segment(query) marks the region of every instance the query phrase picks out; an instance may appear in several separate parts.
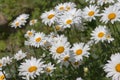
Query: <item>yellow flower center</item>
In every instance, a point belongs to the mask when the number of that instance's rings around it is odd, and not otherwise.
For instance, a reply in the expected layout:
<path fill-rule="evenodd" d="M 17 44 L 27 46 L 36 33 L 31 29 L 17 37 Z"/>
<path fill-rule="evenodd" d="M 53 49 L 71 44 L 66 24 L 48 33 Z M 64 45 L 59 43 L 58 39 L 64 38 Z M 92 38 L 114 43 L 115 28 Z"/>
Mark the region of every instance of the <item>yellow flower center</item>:
<path fill-rule="evenodd" d="M 88 14 L 89 16 L 93 16 L 95 12 L 94 11 L 90 11 Z"/>
<path fill-rule="evenodd" d="M 63 9 L 64 11 L 64 7 L 62 6 L 58 9 L 62 11 Z"/>
<path fill-rule="evenodd" d="M 0 77 L 0 80 L 4 80 L 5 78 L 4 74 L 3 76 L 2 74 Z"/>
<path fill-rule="evenodd" d="M 56 52 L 60 54 L 64 52 L 64 48 L 65 47 L 61 46 L 57 48 L 56 51 Z"/>
<path fill-rule="evenodd" d="M 19 22 L 16 22 L 15 25 L 18 26 L 19 26 Z"/>
<path fill-rule="evenodd" d="M 66 24 L 71 24 L 72 22 L 72 20 L 70 19 L 66 21 Z"/>
<path fill-rule="evenodd" d="M 31 36 L 32 36 L 33 33 L 32 32 L 28 32 L 28 35 Z"/>
<path fill-rule="evenodd" d="M 79 49 L 76 51 L 76 55 L 81 55 L 83 51 L 81 50 L 83 49 Z"/>
<path fill-rule="evenodd" d="M 52 19 L 55 15 L 54 14 L 50 14 L 48 17 L 48 19 Z"/>
<path fill-rule="evenodd" d="M 37 67 L 36 66 L 33 66 L 29 67 L 28 71 L 31 72 L 33 72 L 37 70 Z"/>
<path fill-rule="evenodd" d="M 98 37 L 101 38 L 105 35 L 104 32 L 100 32 L 99 34 L 98 32 Z"/>
<path fill-rule="evenodd" d="M 60 30 L 61 28 L 58 24 L 55 28 L 56 30 Z"/>
<path fill-rule="evenodd" d="M 111 35 L 107 35 L 106 38 L 109 39 L 111 38 Z"/>
<path fill-rule="evenodd" d="M 47 67 L 46 70 L 47 72 L 51 72 L 51 68 Z"/>
<path fill-rule="evenodd" d="M 116 18 L 116 14 L 115 13 L 111 13 L 107 16 L 109 17 L 107 18 L 111 20 Z"/>
<path fill-rule="evenodd" d="M 78 65 L 79 63 L 78 62 L 74 62 L 74 65 Z"/>
<path fill-rule="evenodd" d="M 35 20 L 31 20 L 31 23 L 34 24 L 35 22 Z"/>
<path fill-rule="evenodd" d="M 67 5 L 66 10 L 69 11 L 70 9 L 69 5 L 68 7 Z"/>
<path fill-rule="evenodd" d="M 64 57 L 64 61 L 68 61 L 70 57 L 69 56 L 65 56 L 67 57 Z"/>
<path fill-rule="evenodd" d="M 23 18 L 20 20 L 24 21 L 26 19 Z"/>
<path fill-rule="evenodd" d="M 41 38 L 39 37 L 35 39 L 36 42 L 40 42 L 41 40 Z"/>
<path fill-rule="evenodd" d="M 117 64 L 115 68 L 116 70 L 116 71 L 120 73 L 120 63 L 118 64 Z"/>

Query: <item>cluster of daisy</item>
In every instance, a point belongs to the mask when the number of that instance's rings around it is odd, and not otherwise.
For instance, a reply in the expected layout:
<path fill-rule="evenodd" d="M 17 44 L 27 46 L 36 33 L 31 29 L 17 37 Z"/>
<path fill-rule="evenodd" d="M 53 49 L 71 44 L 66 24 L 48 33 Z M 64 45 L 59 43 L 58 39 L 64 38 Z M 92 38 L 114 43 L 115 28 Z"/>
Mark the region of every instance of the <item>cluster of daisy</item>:
<path fill-rule="evenodd" d="M 53 69 L 57 69 L 53 66 L 55 65 L 51 63 L 45 64 L 44 61 L 43 62 L 41 58 L 39 59 L 37 59 L 33 57 L 29 58 L 31 59 L 25 59 L 25 60 L 22 64 L 21 62 L 21 66 L 20 64 L 18 71 L 19 69 L 19 77 L 20 75 L 23 79 L 28 80 L 36 78 L 38 76 L 40 76 L 40 74 L 45 73 L 47 74 L 45 75 L 49 75 L 52 76 L 52 74 L 51 73 L 55 70 Z"/>
<path fill-rule="evenodd" d="M 71 28 L 71 26 L 75 27 L 79 27 L 78 26 L 82 28 L 82 23 L 81 16 L 82 16 L 81 13 L 82 15 L 81 9 L 77 9 L 76 6 L 76 4 L 71 2 L 65 2 L 67 3 L 63 3 L 59 4 L 53 9 L 49 11 L 44 11 L 46 12 L 41 15 L 42 22 L 46 25 L 53 26 L 56 30 L 60 31 L 59 30 L 61 31 L 65 29 L 66 28 Z M 80 24 L 81 26 L 79 26 Z"/>
<path fill-rule="evenodd" d="M 107 4 L 115 3 L 115 1 L 113 0 L 98 0 L 100 1 L 92 0 L 87 0 L 85 1 L 91 3 L 96 4 L 102 6 L 102 5 Z"/>
<path fill-rule="evenodd" d="M 29 19 L 29 14 L 23 14 L 19 15 L 11 24 L 11 27 L 18 28 L 16 27 L 22 28 L 20 27 L 24 26 L 27 21 L 28 17 Z"/>
<path fill-rule="evenodd" d="M 37 59 L 33 57 L 29 58 L 31 59 L 26 59 L 27 55 L 28 55 L 27 53 L 22 51 L 23 50 L 19 50 L 14 56 L 10 58 L 9 56 L 5 57 L 4 56 L 1 60 L 0 58 L 0 71 L 1 69 L 0 74 L 0 80 L 5 80 L 9 77 L 11 77 L 7 75 L 7 73 L 5 73 L 5 69 L 9 66 L 12 65 L 13 67 L 14 61 L 17 61 L 14 63 L 19 63 L 18 62 L 21 64 L 17 64 L 19 73 L 18 76 L 22 78 L 23 79 L 28 80 L 36 78 L 38 76 L 43 73 L 47 73 L 45 74 L 48 75 L 52 76 L 52 72 L 57 68 L 53 66 L 55 65 L 50 62 L 46 64 L 45 63 L 41 58 Z M 10 76 L 12 77 L 14 76 Z"/>
<path fill-rule="evenodd" d="M 99 43 L 97 42 L 102 41 L 103 42 L 104 41 L 108 41 L 108 43 L 109 43 L 115 39 L 111 37 L 111 34 L 109 29 L 105 26 L 103 26 L 99 25 L 99 26 L 95 28 L 96 29 L 92 31 L 91 36 L 92 36 L 91 39 L 92 40 L 96 43 Z"/>
<path fill-rule="evenodd" d="M 118 3 L 120 3 L 120 1 L 118 0 L 119 1 L 109 0 L 97 0 L 99 1 L 91 0 L 89 1 L 90 0 L 85 0 L 87 1 L 91 2 L 89 3 L 94 3 L 94 4 L 90 4 L 89 6 L 84 8 L 83 11 L 83 16 L 84 14 L 83 18 L 88 21 L 95 20 L 96 20 L 96 17 L 100 18 L 99 21 L 101 21 L 103 23 L 107 24 L 108 22 L 112 22 L 110 23 L 114 24 L 114 22 L 120 21 L 120 9 Z M 112 5 L 106 6 L 102 6 L 105 4 L 109 4 L 112 3 Z M 98 5 L 94 5 L 95 3 Z"/>
<path fill-rule="evenodd" d="M 25 35 L 25 37 L 28 37 L 28 39 L 29 40 L 25 41 L 25 45 L 27 45 L 39 48 L 40 47 L 41 47 L 46 50 L 49 51 L 49 52 L 52 56 L 53 59 L 58 61 L 56 62 L 61 64 L 61 67 L 64 66 L 68 67 L 70 63 L 71 64 L 76 68 L 79 67 L 81 62 L 82 62 L 84 56 L 85 57 L 89 57 L 89 54 L 91 53 L 88 52 L 90 49 L 89 45 L 86 44 L 82 42 L 76 43 L 73 44 L 73 46 L 69 43 L 67 37 L 63 36 L 65 35 L 60 35 L 53 33 L 48 34 L 50 35 L 45 35 L 44 33 L 38 32 L 34 33 L 36 32 L 34 30 L 28 31 L 27 32 Z M 28 34 L 32 34 L 32 36 L 30 35 Z"/>
<path fill-rule="evenodd" d="M 41 15 L 42 22 L 47 25 L 52 26 L 57 30 L 64 30 L 65 28 L 69 28 L 73 26 L 76 27 L 80 27 L 82 30 L 83 25 L 82 27 L 84 21 L 89 21 L 96 20 L 96 16 L 98 20 L 99 17 L 99 21 L 102 21 L 100 22 L 107 24 L 105 23 L 111 22 L 112 24 L 117 21 L 120 21 L 120 10 L 118 6 L 117 7 L 117 3 L 120 1 L 118 0 L 116 3 L 112 0 L 100 0 L 96 2 L 102 4 L 105 3 L 114 3 L 114 4 L 107 7 L 105 7 L 101 8 L 102 5 L 100 6 L 92 4 L 89 5 L 82 9 L 77 9 L 75 4 L 71 2 L 58 4 L 55 8 L 49 11 L 47 11 Z M 97 1 L 93 0 L 95 1 L 90 1 L 90 3 L 95 2 Z"/>

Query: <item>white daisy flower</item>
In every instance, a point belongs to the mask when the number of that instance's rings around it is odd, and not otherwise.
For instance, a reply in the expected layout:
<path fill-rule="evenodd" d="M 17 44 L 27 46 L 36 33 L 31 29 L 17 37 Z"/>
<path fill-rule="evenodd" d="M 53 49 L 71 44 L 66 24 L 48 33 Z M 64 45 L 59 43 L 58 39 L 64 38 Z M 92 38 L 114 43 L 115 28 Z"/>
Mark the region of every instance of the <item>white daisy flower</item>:
<path fill-rule="evenodd" d="M 30 37 L 34 36 L 35 32 L 35 30 L 31 29 L 33 30 L 28 30 L 25 35 L 26 38 L 30 38 Z"/>
<path fill-rule="evenodd" d="M 32 19 L 31 21 L 30 19 L 29 25 L 31 25 L 31 26 L 37 23 L 37 19 Z"/>
<path fill-rule="evenodd" d="M 65 11 L 65 7 L 66 7 L 64 3 L 62 3 L 58 4 L 55 8 L 55 9 L 57 12 L 61 12 Z"/>
<path fill-rule="evenodd" d="M 16 18 L 16 19 L 21 21 L 22 23 L 23 24 L 24 24 L 28 21 L 25 21 L 29 18 L 29 14 L 22 14 L 20 15 Z"/>
<path fill-rule="evenodd" d="M 47 34 L 46 40 L 45 38 L 46 42 L 47 42 L 51 45 L 52 45 L 56 42 L 58 41 L 55 41 L 54 37 L 55 39 L 57 36 L 58 35 L 53 32 L 51 32 L 48 36 Z"/>
<path fill-rule="evenodd" d="M 74 68 L 79 68 L 79 67 L 82 63 L 82 61 L 78 60 L 80 61 L 75 60 L 71 62 L 73 63 L 72 64 Z"/>
<path fill-rule="evenodd" d="M 120 13 L 119 8 L 118 8 L 115 6 L 109 6 L 107 9 L 106 7 L 104 11 L 103 9 L 103 13 L 101 13 L 101 17 L 102 16 L 100 20 L 101 21 L 105 23 L 108 23 L 109 20 L 112 24 L 117 21 L 120 21 Z"/>
<path fill-rule="evenodd" d="M 26 21 L 29 17 L 29 14 L 22 14 L 20 15 L 15 19 L 11 25 L 11 27 L 15 27 L 15 28 L 19 27 L 20 28 L 26 24 L 24 23 L 28 22 Z"/>
<path fill-rule="evenodd" d="M 38 59 L 31 57 L 31 59 L 26 59 L 25 62 L 21 63 L 21 66 L 20 64 L 18 71 L 19 69 L 19 76 L 23 76 L 21 77 L 26 80 L 33 79 L 38 76 L 40 76 L 40 72 L 41 73 L 45 72 L 43 70 L 44 64 L 42 63 L 45 63 L 40 60 L 42 59 Z"/>
<path fill-rule="evenodd" d="M 1 59 L 3 63 L 2 66 L 6 66 L 6 65 L 11 63 L 12 61 L 12 57 L 11 59 L 8 55 L 7 57 L 2 57 L 2 59 Z"/>
<path fill-rule="evenodd" d="M 52 44 L 50 42 L 49 43 L 47 39 L 50 39 L 46 37 L 44 41 L 43 42 L 42 48 L 43 47 L 46 49 L 50 49 L 50 48 Z"/>
<path fill-rule="evenodd" d="M 21 26 L 26 24 L 22 24 L 23 23 L 19 20 L 14 20 L 11 25 L 11 27 L 17 28 L 18 27 L 20 28 L 23 27 Z"/>
<path fill-rule="evenodd" d="M 75 56 L 75 58 L 78 62 L 78 60 L 82 60 L 84 55 L 85 58 L 86 57 L 88 57 L 90 53 L 87 51 L 90 50 L 89 45 L 88 45 L 84 43 L 74 43 L 72 48 L 71 49 L 73 52 Z"/>
<path fill-rule="evenodd" d="M 111 37 L 111 33 L 109 32 L 110 33 L 106 33 L 105 38 L 106 36 L 106 39 L 108 42 L 109 43 L 115 39 Z"/>
<path fill-rule="evenodd" d="M 65 14 L 61 16 L 59 20 L 57 20 L 57 24 L 58 23 L 64 27 L 62 28 L 70 28 L 73 23 L 75 23 L 74 19 L 72 18 L 75 18 L 71 15 Z"/>
<path fill-rule="evenodd" d="M 110 3 L 108 4 L 113 3 L 114 3 L 114 0 L 97 0 L 97 4 L 102 6 L 104 4 Z"/>
<path fill-rule="evenodd" d="M 3 74 L 6 74 L 0 71 L 0 80 L 6 80 L 5 77 L 5 75 Z"/>
<path fill-rule="evenodd" d="M 45 36 L 44 44 L 45 42 L 45 46 L 47 42 L 47 45 L 51 45 L 51 46 L 55 44 L 60 41 L 61 42 L 67 42 L 68 41 L 67 37 L 64 36 L 66 35 L 58 35 L 52 32 L 51 34 L 50 32 L 49 36 L 48 34 L 46 38 Z"/>
<path fill-rule="evenodd" d="M 47 11 L 41 15 L 42 22 L 46 25 L 48 24 L 50 26 L 55 23 L 57 14 L 54 10 L 49 10 L 51 11 Z"/>
<path fill-rule="evenodd" d="M 116 53 L 112 55 L 110 59 L 112 60 L 108 60 L 108 63 L 106 65 L 105 63 L 104 70 L 107 74 L 106 77 L 111 77 L 112 79 L 113 80 L 120 80 L 120 53 Z"/>
<path fill-rule="evenodd" d="M 49 53 L 53 55 L 51 56 L 55 59 L 59 58 L 60 55 L 65 54 L 68 50 L 69 52 L 70 44 L 69 42 L 64 42 L 58 41 L 58 42 L 52 45 L 50 49 L 51 52 Z"/>
<path fill-rule="evenodd" d="M 76 4 L 72 2 L 68 2 L 64 3 L 65 5 L 65 10 L 68 11 L 73 9 L 76 8 Z"/>
<path fill-rule="evenodd" d="M 70 54 L 70 51 L 69 51 L 64 54 L 60 55 L 59 59 L 58 59 L 57 63 L 61 63 L 60 64 L 62 67 L 63 65 L 67 67 L 69 66 L 70 62 L 72 62 L 74 60 L 74 56 L 71 52 Z"/>
<path fill-rule="evenodd" d="M 68 41 L 67 37 L 66 37 L 63 35 L 57 35 L 53 33 L 52 33 L 49 35 L 48 36 L 46 40 L 52 45 L 53 45 L 60 41 L 61 42 L 67 42 Z"/>
<path fill-rule="evenodd" d="M 83 11 L 83 18 L 88 21 L 91 21 L 97 19 L 95 17 L 99 15 L 98 13 L 99 11 L 97 6 L 93 5 L 89 5 L 89 6 L 84 8 Z"/>
<path fill-rule="evenodd" d="M 35 33 L 35 35 L 31 37 L 30 37 L 29 41 L 30 45 L 38 48 L 44 44 L 43 41 L 44 43 L 45 34 L 41 32 L 37 32 L 39 33 Z"/>
<path fill-rule="evenodd" d="M 84 80 L 80 77 L 79 77 L 75 80 Z"/>
<path fill-rule="evenodd" d="M 54 43 L 50 43 L 54 45 L 54 44 L 60 41 L 61 42 L 67 42 L 68 41 L 67 37 L 64 36 L 66 35 L 55 35 L 57 36 L 52 38 L 53 40 L 54 41 L 50 41 Z"/>
<path fill-rule="evenodd" d="M 76 21 L 73 23 L 81 23 L 82 12 L 81 9 L 77 9 L 76 8 L 69 10 L 69 11 L 64 13 L 64 15 L 72 15 L 73 17 L 73 21 Z"/>
<path fill-rule="evenodd" d="M 53 27 L 57 30 L 55 31 L 63 31 L 65 29 L 62 27 L 63 26 L 58 24 Z"/>
<path fill-rule="evenodd" d="M 18 60 L 17 61 L 21 60 L 26 57 L 26 53 L 25 53 L 21 50 L 20 50 L 14 55 L 14 59 Z"/>
<path fill-rule="evenodd" d="M 95 41 L 95 43 L 98 43 L 99 41 L 103 41 L 102 42 L 106 40 L 106 37 L 105 36 L 108 31 L 106 27 L 107 26 L 98 26 L 98 28 L 97 26 L 93 32 L 92 30 L 91 37 L 92 35 L 91 39 Z"/>
<path fill-rule="evenodd" d="M 46 64 L 44 69 L 47 75 L 48 75 L 52 76 L 52 72 L 55 71 L 53 70 L 57 68 L 54 67 L 54 63 L 52 66 L 51 62 L 47 64 Z"/>

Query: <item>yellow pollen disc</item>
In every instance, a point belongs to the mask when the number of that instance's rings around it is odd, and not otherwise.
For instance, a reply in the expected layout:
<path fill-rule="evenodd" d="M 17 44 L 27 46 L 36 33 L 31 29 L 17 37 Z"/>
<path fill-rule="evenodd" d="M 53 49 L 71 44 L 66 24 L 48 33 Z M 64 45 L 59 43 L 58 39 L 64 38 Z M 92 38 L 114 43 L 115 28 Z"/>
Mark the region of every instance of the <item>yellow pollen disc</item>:
<path fill-rule="evenodd" d="M 55 15 L 54 14 L 50 14 L 48 17 L 48 19 L 52 19 Z"/>
<path fill-rule="evenodd" d="M 57 48 L 56 51 L 56 52 L 60 54 L 64 52 L 64 48 L 65 47 L 61 46 Z"/>
<path fill-rule="evenodd" d="M 117 72 L 120 72 L 120 63 L 116 65 L 115 68 Z"/>
<path fill-rule="evenodd" d="M 107 35 L 106 38 L 109 39 L 112 37 L 109 35 Z"/>
<path fill-rule="evenodd" d="M 69 56 L 65 56 L 67 57 L 64 57 L 64 61 L 68 61 L 69 60 Z"/>
<path fill-rule="evenodd" d="M 55 28 L 56 30 L 60 30 L 61 27 L 60 26 L 56 26 Z"/>
<path fill-rule="evenodd" d="M 30 37 L 33 33 L 32 32 L 28 32 L 28 34 Z"/>
<path fill-rule="evenodd" d="M 34 25 L 35 21 L 36 20 L 31 20 L 31 24 L 32 22 Z"/>
<path fill-rule="evenodd" d="M 36 66 L 33 66 L 29 67 L 28 71 L 31 72 L 33 72 L 37 70 L 37 67 Z"/>
<path fill-rule="evenodd" d="M 81 55 L 83 51 L 81 50 L 83 49 L 79 49 L 76 51 L 76 55 Z"/>
<path fill-rule="evenodd" d="M 74 65 L 78 65 L 79 63 L 78 62 L 74 62 Z"/>
<path fill-rule="evenodd" d="M 94 11 L 90 11 L 88 14 L 89 16 L 93 16 L 95 12 Z"/>
<path fill-rule="evenodd" d="M 98 32 L 98 37 L 101 38 L 105 35 L 104 32 L 100 32 L 99 34 Z"/>
<path fill-rule="evenodd" d="M 36 42 L 40 42 L 41 40 L 41 38 L 39 37 L 35 39 Z"/>
<path fill-rule="evenodd" d="M 107 16 L 109 17 L 107 18 L 111 20 L 116 18 L 116 14 L 115 13 L 111 13 Z"/>
<path fill-rule="evenodd" d="M 63 6 L 58 9 L 60 10 L 64 10 L 64 7 Z"/>
<path fill-rule="evenodd" d="M 18 26 L 19 26 L 19 22 L 16 22 L 15 25 Z"/>
<path fill-rule="evenodd" d="M 23 18 L 20 20 L 24 21 L 26 19 Z"/>
<path fill-rule="evenodd" d="M 0 77 L 0 80 L 4 80 L 5 78 L 4 74 L 3 76 L 2 74 Z"/>
<path fill-rule="evenodd" d="M 51 72 L 51 70 L 49 67 L 47 68 L 46 69 L 47 72 Z"/>
<path fill-rule="evenodd" d="M 72 19 L 71 21 L 70 19 L 66 21 L 66 24 L 71 24 L 72 23 Z"/>
<path fill-rule="evenodd" d="M 66 10 L 69 11 L 70 9 L 69 5 L 68 7 L 67 5 Z"/>

